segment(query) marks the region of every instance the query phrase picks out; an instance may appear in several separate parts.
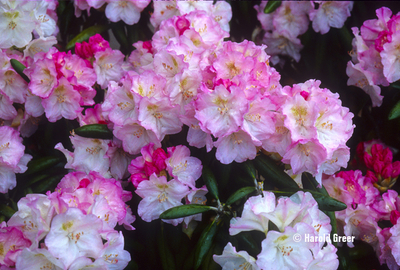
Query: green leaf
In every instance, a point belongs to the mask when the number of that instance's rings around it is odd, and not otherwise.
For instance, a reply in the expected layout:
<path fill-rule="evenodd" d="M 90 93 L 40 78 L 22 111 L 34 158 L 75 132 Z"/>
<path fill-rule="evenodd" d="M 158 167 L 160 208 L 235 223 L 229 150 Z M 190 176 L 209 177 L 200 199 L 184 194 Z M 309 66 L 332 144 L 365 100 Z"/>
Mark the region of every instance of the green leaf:
<path fill-rule="evenodd" d="M 217 184 L 215 177 L 213 173 L 210 169 L 210 168 L 204 165 L 203 164 L 202 176 L 207 188 L 210 193 L 215 199 L 219 200 L 219 198 Z"/>
<path fill-rule="evenodd" d="M 196 245 L 195 262 L 195 269 L 198 269 L 202 262 L 205 256 L 211 247 L 213 243 L 214 238 L 218 230 L 219 225 L 221 224 L 222 220 L 217 217 L 218 218 L 214 219 L 212 223 L 208 226 L 206 228 L 202 233 L 199 240 Z"/>
<path fill-rule="evenodd" d="M 94 25 L 84 30 L 76 36 L 66 45 L 66 49 L 67 51 L 73 48 L 74 48 L 76 43 L 80 43 L 84 41 L 87 41 L 90 37 L 95 35 L 95 34 L 104 32 L 104 31 L 108 30 L 109 26 L 107 25 Z"/>
<path fill-rule="evenodd" d="M 333 235 L 336 235 L 337 233 L 337 223 L 335 213 L 334 211 L 324 211 L 325 214 L 329 217 L 331 222 L 330 223 L 332 227 L 331 233 L 330 235 L 332 244 L 336 247 L 337 247 L 337 242 L 333 241 Z"/>
<path fill-rule="evenodd" d="M 303 189 L 302 191 L 305 192 L 310 192 L 316 201 L 317 201 L 319 209 L 322 211 L 339 211 L 343 210 L 347 208 L 346 204 L 333 198 L 329 196 L 327 196 L 315 191 Z M 295 190 L 291 191 L 270 191 L 279 196 L 290 196 L 297 192 L 299 190 Z"/>
<path fill-rule="evenodd" d="M 49 156 L 47 157 L 43 157 L 38 159 L 34 159 L 29 162 L 28 164 L 28 168 L 24 175 L 28 175 L 36 173 L 52 167 L 62 161 L 62 159 L 58 157 L 55 157 Z"/>
<path fill-rule="evenodd" d="M 87 125 L 74 129 L 74 132 L 81 137 L 99 139 L 106 139 L 110 140 L 113 139 L 113 135 L 112 131 L 108 129 L 107 125 L 103 124 L 89 124 L 91 125 Z"/>
<path fill-rule="evenodd" d="M 227 200 L 226 203 L 228 205 L 230 205 L 239 200 L 250 194 L 256 190 L 255 187 L 245 187 L 243 188 L 242 188 L 233 193 Z"/>
<path fill-rule="evenodd" d="M 247 162 L 242 163 L 245 169 L 248 174 L 252 179 L 252 180 L 256 179 L 256 169 L 253 163 L 253 161 L 249 160 L 245 161 Z"/>
<path fill-rule="evenodd" d="M 2 204 L 0 204 L 0 214 L 5 216 L 5 217 L 9 219 L 16 211 L 12 208 L 6 205 Z"/>
<path fill-rule="evenodd" d="M 37 186 L 33 187 L 33 191 L 36 193 L 44 193 L 50 190 L 53 190 L 64 176 L 63 174 L 59 174 L 59 175 L 52 176 L 45 179 L 39 184 Z"/>
<path fill-rule="evenodd" d="M 15 59 L 11 59 L 10 62 L 11 65 L 16 72 L 28 83 L 30 83 L 30 79 L 23 73 L 24 69 L 26 68 L 22 63 Z"/>
<path fill-rule="evenodd" d="M 299 186 L 297 184 L 292 178 L 276 165 L 275 161 L 274 161 L 267 157 L 263 155 L 258 155 L 254 160 L 254 165 L 261 175 L 265 178 L 265 182 L 271 181 L 279 188 L 287 188 L 299 190 Z"/>
<path fill-rule="evenodd" d="M 215 208 L 210 206 L 198 204 L 186 204 L 188 205 L 184 205 L 173 207 L 163 212 L 160 216 L 161 219 L 173 219 L 180 218 L 197 214 L 209 211 L 215 209 Z"/>
<path fill-rule="evenodd" d="M 391 120 L 398 118 L 400 115 L 400 101 L 398 102 L 397 102 L 395 106 L 392 109 L 389 114 L 388 119 Z"/>
<path fill-rule="evenodd" d="M 112 31 L 116 39 L 121 46 L 122 47 L 122 51 L 128 50 L 131 46 L 128 41 L 127 39 L 127 35 L 126 35 L 124 26 L 125 24 L 121 21 L 118 23 L 113 23 L 111 26 Z"/>
<path fill-rule="evenodd" d="M 158 239 L 158 244 L 160 255 L 162 266 L 164 270 L 171 270 L 176 269 L 176 267 L 173 255 L 167 243 L 164 231 L 164 223 L 162 223 L 161 226 L 161 235 Z"/>
<path fill-rule="evenodd" d="M 274 12 L 281 4 L 282 1 L 268 1 L 268 2 L 264 9 L 264 13 L 267 14 Z"/>

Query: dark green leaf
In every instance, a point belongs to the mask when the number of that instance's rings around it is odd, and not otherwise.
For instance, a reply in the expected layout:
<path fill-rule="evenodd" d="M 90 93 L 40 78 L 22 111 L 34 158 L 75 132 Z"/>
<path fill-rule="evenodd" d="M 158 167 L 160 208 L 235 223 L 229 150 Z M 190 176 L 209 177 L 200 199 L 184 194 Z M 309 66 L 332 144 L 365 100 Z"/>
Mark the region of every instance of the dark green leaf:
<path fill-rule="evenodd" d="M 105 31 L 110 27 L 106 25 L 94 25 L 84 30 L 76 36 L 69 42 L 68 43 L 66 47 L 66 50 L 70 50 L 70 49 L 74 48 L 76 43 L 81 43 L 81 42 L 89 40 L 90 37 L 95 35 L 95 34 L 104 32 Z"/>
<path fill-rule="evenodd" d="M 255 187 L 245 187 L 243 188 L 242 188 L 233 193 L 227 200 L 226 203 L 228 205 L 230 205 L 239 200 L 250 194 L 256 190 Z"/>
<path fill-rule="evenodd" d="M 49 156 L 51 157 L 43 157 L 38 159 L 34 159 L 29 162 L 28 165 L 28 170 L 23 174 L 28 175 L 33 174 L 44 170 L 52 167 L 62 161 L 62 159 L 58 157 L 53 157 Z"/>
<path fill-rule="evenodd" d="M 44 193 L 50 190 L 50 191 L 54 190 L 54 189 L 63 177 L 65 175 L 60 175 L 62 174 L 58 175 L 52 176 L 42 180 L 37 186 L 33 187 L 33 191 L 36 193 Z"/>
<path fill-rule="evenodd" d="M 400 101 L 396 103 L 396 104 L 391 110 L 389 114 L 388 119 L 391 120 L 398 118 L 400 115 Z"/>
<path fill-rule="evenodd" d="M 158 238 L 158 243 L 160 255 L 162 266 L 164 270 L 171 270 L 176 269 L 176 267 L 173 255 L 167 243 L 166 238 L 164 231 L 164 225 L 162 222 L 161 227 L 161 237 Z"/>
<path fill-rule="evenodd" d="M 213 209 L 213 207 L 205 205 L 195 204 L 186 204 L 188 205 L 183 205 L 174 207 L 167 210 L 163 212 L 160 216 L 161 219 L 173 219 L 180 218 L 197 214 L 201 213 L 206 212 Z"/>
<path fill-rule="evenodd" d="M 11 65 L 16 72 L 28 83 L 30 82 L 30 80 L 23 72 L 26 67 L 20 62 L 18 60 L 12 59 L 11 58 L 10 63 Z"/>
<path fill-rule="evenodd" d="M 258 155 L 254 160 L 254 165 L 261 175 L 265 178 L 265 182 L 272 182 L 279 188 L 288 188 L 295 189 L 299 190 L 299 186 L 297 184 L 292 178 L 276 165 L 275 161 L 274 161 L 267 157 L 263 155 Z"/>
<path fill-rule="evenodd" d="M 0 204 L 0 214 L 5 216 L 6 218 L 10 218 L 16 211 L 12 208 L 6 205 L 2 204 Z"/>
<path fill-rule="evenodd" d="M 219 198 L 217 184 L 215 177 L 213 173 L 210 169 L 210 168 L 204 165 L 203 168 L 202 172 L 202 176 L 207 188 L 210 193 L 215 199 L 219 200 Z"/>
<path fill-rule="evenodd" d="M 264 13 L 267 14 L 274 12 L 281 4 L 281 1 L 268 1 L 268 2 L 265 7 L 264 9 Z"/>
<path fill-rule="evenodd" d="M 112 131 L 108 129 L 107 125 L 103 124 L 89 124 L 91 125 L 87 125 L 74 129 L 74 132 L 81 137 L 99 139 L 109 139 L 109 140 L 113 139 L 113 135 Z"/>
<path fill-rule="evenodd" d="M 196 245 L 195 262 L 195 269 L 198 269 L 202 262 L 205 256 L 211 247 L 213 243 L 214 238 L 218 230 L 219 225 L 221 224 L 222 220 L 217 217 L 210 225 L 206 227 L 206 228 L 202 233 L 199 240 Z"/>
<path fill-rule="evenodd" d="M 121 46 L 123 50 L 122 51 L 128 50 L 131 45 L 133 44 L 129 44 L 128 39 L 127 41 L 127 36 L 125 32 L 124 23 L 123 25 L 122 21 L 119 23 L 112 24 L 111 28 L 114 35 L 116 39 Z"/>
<path fill-rule="evenodd" d="M 252 179 L 252 180 L 256 179 L 256 169 L 253 163 L 253 161 L 249 160 L 245 161 L 247 162 L 242 163 L 245 169 L 248 174 Z"/>

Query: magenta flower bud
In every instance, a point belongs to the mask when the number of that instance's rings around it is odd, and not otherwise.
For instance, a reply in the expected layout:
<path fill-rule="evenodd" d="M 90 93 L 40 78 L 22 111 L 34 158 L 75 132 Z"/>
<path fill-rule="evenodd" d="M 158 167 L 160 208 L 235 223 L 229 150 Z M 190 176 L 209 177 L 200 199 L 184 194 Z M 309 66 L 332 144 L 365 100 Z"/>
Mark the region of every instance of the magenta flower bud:
<path fill-rule="evenodd" d="M 94 53 L 91 47 L 87 42 L 83 41 L 82 43 L 76 43 L 75 46 L 75 53 L 82 58 L 85 59 L 89 58 L 94 56 Z"/>
<path fill-rule="evenodd" d="M 399 217 L 400 217 L 400 212 L 396 210 L 392 210 L 390 214 L 390 220 L 393 225 L 396 225 Z"/>
<path fill-rule="evenodd" d="M 393 157 L 393 155 L 390 149 L 389 148 L 385 148 L 384 150 L 383 148 L 382 155 L 382 161 L 385 163 L 392 163 Z"/>
<path fill-rule="evenodd" d="M 189 29 L 190 26 L 190 22 L 184 17 L 182 16 L 178 18 L 176 22 L 176 27 L 179 32 L 179 35 L 181 35 L 188 29 Z"/>
<path fill-rule="evenodd" d="M 392 173 L 393 169 L 392 164 L 388 164 L 382 168 L 381 174 L 384 179 L 386 179 L 392 176 Z"/>
<path fill-rule="evenodd" d="M 300 94 L 305 100 L 307 100 L 310 94 L 309 92 L 305 91 L 301 91 Z"/>
<path fill-rule="evenodd" d="M 151 42 L 152 41 L 144 41 L 142 45 L 144 49 L 146 49 L 149 53 L 153 54 L 153 48 Z"/>
<path fill-rule="evenodd" d="M 100 51 L 104 51 L 108 48 L 110 48 L 108 41 L 104 40 L 100 34 L 97 34 L 89 38 L 89 44 L 93 52 L 93 54 Z"/>
<path fill-rule="evenodd" d="M 382 174 L 382 172 L 385 166 L 385 163 L 384 162 L 379 160 L 375 160 L 375 161 L 372 165 L 373 169 L 375 172 L 376 173 Z"/>
<path fill-rule="evenodd" d="M 392 172 L 391 177 L 394 178 L 400 175 L 400 161 L 395 161 L 397 162 L 392 163 Z"/>
<path fill-rule="evenodd" d="M 161 171 L 165 169 L 166 169 L 166 167 L 165 160 L 167 159 L 167 155 L 163 149 L 161 148 L 159 148 L 154 151 L 152 157 L 153 159 L 153 163 L 158 170 Z"/>
<path fill-rule="evenodd" d="M 368 168 L 372 169 L 373 167 L 373 162 L 374 164 L 372 156 L 367 153 L 364 153 L 363 159 L 365 164 L 367 167 Z"/>

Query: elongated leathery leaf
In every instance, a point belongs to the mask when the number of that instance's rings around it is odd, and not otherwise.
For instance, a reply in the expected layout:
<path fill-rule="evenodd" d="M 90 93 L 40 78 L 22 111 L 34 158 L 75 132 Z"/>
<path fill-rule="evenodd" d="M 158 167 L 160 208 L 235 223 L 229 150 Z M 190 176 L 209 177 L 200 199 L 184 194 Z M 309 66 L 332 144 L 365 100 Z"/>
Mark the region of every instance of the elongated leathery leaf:
<path fill-rule="evenodd" d="M 392 109 L 389 114 L 388 119 L 390 120 L 398 118 L 400 115 L 400 101 L 398 102 L 397 102 L 395 106 Z"/>
<path fill-rule="evenodd" d="M 16 72 L 28 83 L 30 82 L 30 79 L 22 72 L 24 71 L 26 67 L 20 62 L 18 60 L 12 59 L 11 58 L 10 63 L 11 65 Z"/>
<path fill-rule="evenodd" d="M 233 193 L 227 200 L 226 203 L 228 205 L 230 205 L 248 195 L 256 190 L 255 187 L 246 187 L 242 188 Z"/>
<path fill-rule="evenodd" d="M 161 227 L 161 234 L 159 238 L 158 236 L 158 244 L 160 255 L 162 266 L 164 270 L 172 270 L 176 269 L 176 267 L 173 254 L 168 246 L 166 239 L 166 236 L 164 232 L 164 225 L 162 222 Z"/>
<path fill-rule="evenodd" d="M 113 135 L 112 131 L 108 129 L 107 125 L 103 124 L 89 124 L 91 125 L 86 125 L 73 130 L 78 135 L 82 137 L 98 139 L 109 139 L 109 140 L 113 139 Z"/>
<path fill-rule="evenodd" d="M 274 12 L 281 4 L 282 1 L 268 1 L 268 2 L 265 7 L 264 9 L 264 13 L 267 14 Z"/>
<path fill-rule="evenodd" d="M 261 175 L 265 178 L 265 182 L 272 182 L 279 188 L 286 188 L 295 189 L 299 190 L 299 188 L 295 181 L 287 174 L 276 165 L 274 161 L 267 157 L 263 155 L 258 155 L 254 160 L 254 165 Z"/>
<path fill-rule="evenodd" d="M 199 240 L 196 245 L 195 262 L 195 269 L 198 269 L 202 262 L 205 256 L 211 247 L 213 243 L 214 238 L 218 230 L 219 226 L 222 222 L 222 220 L 217 217 L 202 233 Z"/>
<path fill-rule="evenodd" d="M 174 207 L 167 210 L 163 212 L 160 216 L 161 219 L 173 219 L 180 218 L 197 214 L 209 211 L 210 210 L 215 210 L 216 208 L 210 206 L 197 204 L 186 204 L 188 205 L 183 205 Z"/>
<path fill-rule="evenodd" d="M 62 161 L 62 159 L 58 157 L 48 156 L 47 157 L 43 157 L 38 159 L 34 159 L 29 162 L 28 165 L 28 169 L 25 173 L 25 175 L 28 175 L 33 174 L 38 172 L 43 171 L 47 169 L 52 167 Z"/>
<path fill-rule="evenodd" d="M 66 46 L 66 50 L 70 50 L 70 49 L 74 48 L 74 47 L 76 43 L 80 43 L 84 41 L 86 41 L 92 36 L 98 33 L 101 33 L 105 31 L 110 27 L 106 25 L 94 25 L 84 30 L 72 39 Z"/>
<path fill-rule="evenodd" d="M 6 218 L 10 218 L 16 211 L 10 207 L 6 205 L 2 204 L 0 204 L 0 214 L 4 215 Z"/>
<path fill-rule="evenodd" d="M 204 181 L 208 190 L 212 196 L 218 200 L 219 200 L 219 198 L 217 184 L 215 177 L 213 173 L 208 166 L 203 166 L 202 175 Z"/>

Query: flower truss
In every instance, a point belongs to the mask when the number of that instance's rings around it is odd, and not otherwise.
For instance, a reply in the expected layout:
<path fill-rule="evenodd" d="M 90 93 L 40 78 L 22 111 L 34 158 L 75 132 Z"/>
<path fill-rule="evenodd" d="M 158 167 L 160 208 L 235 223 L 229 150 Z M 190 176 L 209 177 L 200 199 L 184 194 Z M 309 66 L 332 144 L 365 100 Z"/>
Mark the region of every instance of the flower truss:
<path fill-rule="evenodd" d="M 308 25 L 311 20 L 313 30 L 322 34 L 329 33 L 330 27 L 339 28 L 343 27 L 345 21 L 349 17 L 353 7 L 353 1 L 282 1 L 282 3 L 276 10 L 266 15 L 264 11 L 269 1 L 262 1 L 260 5 L 254 7 L 257 12 L 257 17 L 261 24 L 264 35 L 261 41 L 268 46 L 266 51 L 271 57 L 271 62 L 275 65 L 279 64 L 283 65 L 286 61 L 279 56 L 288 56 L 299 62 L 301 57 L 300 52 L 303 47 L 299 38 L 302 35 L 308 30 Z"/>
<path fill-rule="evenodd" d="M 353 27 L 352 30 L 355 37 L 353 40 L 353 49 L 351 53 L 352 60 L 348 62 L 346 72 L 349 77 L 347 84 L 357 86 L 367 93 L 371 98 L 373 106 L 381 107 L 383 98 L 379 85 L 386 86 L 400 79 L 399 64 L 399 50 L 400 34 L 398 26 L 399 22 L 400 14 L 392 15 L 392 11 L 389 8 L 383 7 L 375 11 L 378 19 L 368 20 L 364 22 L 360 29 Z"/>
<path fill-rule="evenodd" d="M 263 26 L 261 42 L 233 36 L 238 3 L 221 1 L 77 0 L 69 2 L 55 1 L 2 0 L 0 6 L 0 200 L 0 235 L 0 269 L 119 269 L 142 268 L 140 249 L 160 259 L 155 265 L 168 269 L 191 269 L 219 264 L 223 269 L 334 269 L 341 267 L 340 245 L 332 243 L 331 234 L 356 239 L 344 247 L 353 249 L 361 242 L 371 245 L 380 263 L 399 270 L 400 203 L 395 184 L 400 171 L 395 149 L 377 140 L 360 143 L 356 151 L 358 156 L 350 164 L 355 169 L 344 171 L 350 159 L 354 124 L 360 117 L 336 91 L 334 84 L 327 84 L 318 79 L 287 80 L 287 73 L 271 65 L 283 64 L 286 55 L 299 64 L 302 46 L 300 39 L 309 29 L 322 34 L 343 26 L 356 4 L 351 1 L 275 1 L 279 5 L 273 12 L 265 13 L 273 1 L 263 1 L 257 6 L 244 2 Z M 399 80 L 399 15 L 393 15 L 389 8 L 383 7 L 376 11 L 378 19 L 364 21 L 360 29 L 352 28 L 354 35 L 352 57 L 347 66 L 348 84 L 360 87 L 371 96 L 373 107 L 383 104 L 379 85 L 386 86 Z M 168 248 L 175 245 L 173 232 L 183 233 L 176 238 L 181 254 L 176 256 Z M 242 242 L 251 243 L 249 235 L 258 235 L 254 248 L 245 249 Z M 160 232 L 143 233 L 137 228 L 159 228 Z M 139 243 L 135 237 L 154 239 L 154 243 Z M 186 260 L 179 266 L 178 256 Z"/>

